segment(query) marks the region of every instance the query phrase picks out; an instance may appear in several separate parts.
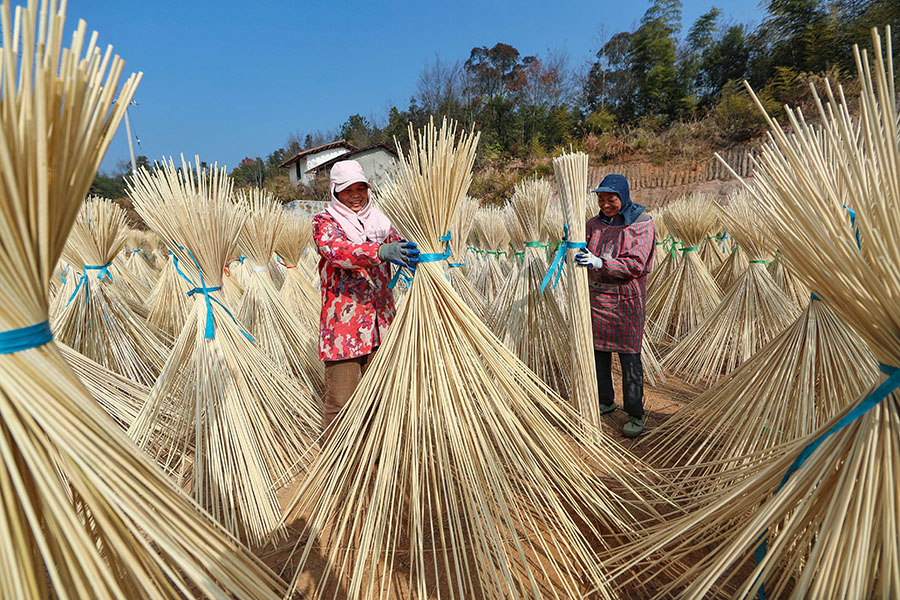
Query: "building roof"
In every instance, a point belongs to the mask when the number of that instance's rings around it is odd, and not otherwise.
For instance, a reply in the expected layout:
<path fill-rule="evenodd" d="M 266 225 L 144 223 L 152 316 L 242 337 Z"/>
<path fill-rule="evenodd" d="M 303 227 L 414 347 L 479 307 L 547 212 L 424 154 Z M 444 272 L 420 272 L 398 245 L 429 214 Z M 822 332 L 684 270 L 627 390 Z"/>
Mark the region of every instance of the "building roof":
<path fill-rule="evenodd" d="M 317 171 L 324 168 L 330 168 L 335 162 L 346 160 L 352 160 L 352 157 L 369 151 L 377 148 L 381 148 L 396 157 L 399 155 L 397 153 L 392 147 L 385 143 L 377 143 L 366 147 L 352 150 L 349 152 L 328 160 L 315 166 L 312 170 Z"/>
<path fill-rule="evenodd" d="M 301 151 L 289 159 L 280 164 L 279 167 L 286 167 L 291 165 L 303 158 L 309 155 L 341 147 L 345 148 L 352 152 L 357 150 L 357 148 L 343 139 L 320 145 L 316 147 Z"/>

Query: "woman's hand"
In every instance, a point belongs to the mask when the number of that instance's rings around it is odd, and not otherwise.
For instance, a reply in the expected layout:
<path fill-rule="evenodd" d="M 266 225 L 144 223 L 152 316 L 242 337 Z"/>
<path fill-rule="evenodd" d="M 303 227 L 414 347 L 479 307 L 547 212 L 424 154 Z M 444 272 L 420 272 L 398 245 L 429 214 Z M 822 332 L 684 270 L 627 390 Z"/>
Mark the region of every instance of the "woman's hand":
<path fill-rule="evenodd" d="M 414 270 L 418 262 L 418 257 L 420 253 L 415 242 L 400 240 L 400 241 L 383 244 L 378 248 L 378 257 L 384 261 L 389 261 L 401 266 L 404 266 Z"/>
<path fill-rule="evenodd" d="M 583 249 L 578 253 L 576 254 L 575 259 L 578 266 L 599 269 L 603 267 L 603 259 L 594 255 L 590 251 Z"/>

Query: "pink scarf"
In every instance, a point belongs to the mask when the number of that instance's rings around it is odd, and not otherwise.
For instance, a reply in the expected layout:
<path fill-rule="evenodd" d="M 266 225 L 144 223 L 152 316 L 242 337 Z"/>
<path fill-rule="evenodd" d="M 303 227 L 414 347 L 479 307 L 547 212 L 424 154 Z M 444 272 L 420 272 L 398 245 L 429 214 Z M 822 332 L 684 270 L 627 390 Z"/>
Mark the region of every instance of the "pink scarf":
<path fill-rule="evenodd" d="M 382 242 L 389 236 L 391 225 L 389 219 L 372 204 L 370 193 L 369 202 L 358 212 L 354 212 L 334 197 L 325 210 L 334 217 L 346 234 L 349 240 L 354 243 L 375 242 Z"/>

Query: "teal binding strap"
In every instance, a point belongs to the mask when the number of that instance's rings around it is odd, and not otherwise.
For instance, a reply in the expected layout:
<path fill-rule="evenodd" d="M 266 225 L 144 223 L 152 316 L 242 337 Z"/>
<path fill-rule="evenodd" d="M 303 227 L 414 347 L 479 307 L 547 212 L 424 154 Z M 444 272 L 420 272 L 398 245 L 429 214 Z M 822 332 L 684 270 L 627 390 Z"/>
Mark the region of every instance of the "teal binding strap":
<path fill-rule="evenodd" d="M 446 244 L 444 253 L 424 253 L 419 255 L 418 259 L 418 263 L 436 262 L 449 259 L 451 253 L 449 243 L 452 239 L 451 231 L 449 229 L 446 234 L 438 239 Z M 409 269 L 410 274 L 406 274 L 404 271 L 407 267 L 398 265 L 398 268 L 395 274 L 388 284 L 389 289 L 393 289 L 398 281 L 402 278 L 408 287 L 411 285 L 416 268 Z M 458 263 L 450 266 L 461 266 L 465 263 Z"/>
<path fill-rule="evenodd" d="M 564 224 L 564 234 L 557 247 L 556 254 L 541 284 L 541 292 L 544 292 L 551 279 L 555 278 L 553 288 L 555 289 L 558 283 L 564 264 L 564 257 L 568 249 L 581 249 L 587 246 L 586 242 L 572 242 L 568 240 L 569 230 L 568 224 Z"/>
<path fill-rule="evenodd" d="M 69 299 L 67 300 L 66 307 L 68 307 L 80 289 L 84 284 L 87 300 L 90 301 L 90 290 L 87 279 L 88 279 L 87 272 L 90 270 L 100 270 L 96 277 L 98 279 L 102 279 L 105 275 L 111 281 L 113 280 L 112 276 L 109 272 L 109 268 L 113 262 L 109 262 L 104 265 L 83 265 L 83 271 L 76 287 Z"/>
<path fill-rule="evenodd" d="M 44 321 L 27 327 L 0 332 L 0 354 L 11 354 L 39 347 L 51 341 L 53 338 L 48 319 Z"/>
<path fill-rule="evenodd" d="M 214 339 L 215 335 L 214 322 L 211 302 L 218 304 L 228 315 L 246 338 L 252 342 L 255 342 L 254 338 L 242 329 L 231 312 L 218 299 L 210 297 L 210 293 L 221 290 L 222 286 L 207 287 L 204 280 L 199 264 L 190 250 L 182 246 L 178 246 L 178 248 L 186 251 L 197 268 L 200 279 L 200 286 L 195 286 L 197 285 L 181 271 L 178 265 L 177 257 L 173 254 L 173 264 L 177 273 L 191 285 L 195 287 L 186 293 L 189 297 L 197 293 L 203 293 L 207 309 L 205 336 L 206 339 Z"/>
<path fill-rule="evenodd" d="M 857 420 L 879 404 L 893 392 L 900 388 L 900 368 L 879 363 L 879 369 L 889 377 L 827 431 L 805 446 L 789 467 L 775 492 L 775 495 L 781 490 L 793 473 L 797 471 L 821 444 L 832 435 Z M 765 558 L 767 551 L 766 537 L 768 532 L 764 532 L 760 537 L 760 542 L 755 552 L 755 561 L 758 566 Z M 759 600 L 765 600 L 764 582 L 760 587 L 758 593 Z"/>

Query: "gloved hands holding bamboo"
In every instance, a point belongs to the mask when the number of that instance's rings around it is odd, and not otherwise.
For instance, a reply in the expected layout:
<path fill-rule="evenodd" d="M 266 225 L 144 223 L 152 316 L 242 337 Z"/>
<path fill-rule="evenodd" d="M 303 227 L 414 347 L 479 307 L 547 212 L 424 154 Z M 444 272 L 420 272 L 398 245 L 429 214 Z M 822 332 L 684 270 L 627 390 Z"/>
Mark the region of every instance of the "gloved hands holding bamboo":
<path fill-rule="evenodd" d="M 596 256 L 586 249 L 582 249 L 579 253 L 576 254 L 575 259 L 578 266 L 598 269 L 603 267 L 603 259 Z"/>
<path fill-rule="evenodd" d="M 378 256 L 381 260 L 393 262 L 395 264 L 409 268 L 414 270 L 418 263 L 418 259 L 420 252 L 415 242 L 410 241 L 400 240 L 400 241 L 383 244 L 378 248 Z"/>

